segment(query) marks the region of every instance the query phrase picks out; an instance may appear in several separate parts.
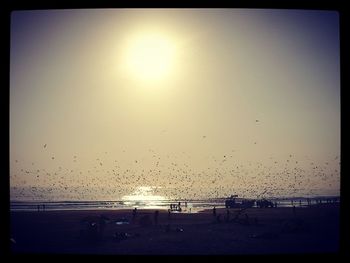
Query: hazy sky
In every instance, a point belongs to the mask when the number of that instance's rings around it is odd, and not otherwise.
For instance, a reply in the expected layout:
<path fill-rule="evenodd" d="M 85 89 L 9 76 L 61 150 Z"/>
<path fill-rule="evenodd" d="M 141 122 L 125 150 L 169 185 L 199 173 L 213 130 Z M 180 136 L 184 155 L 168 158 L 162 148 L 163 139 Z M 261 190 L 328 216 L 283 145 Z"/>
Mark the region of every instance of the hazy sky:
<path fill-rule="evenodd" d="M 229 9 L 102 9 L 89 10 L 16 11 L 12 13 L 11 30 L 10 101 L 10 162 L 11 186 L 89 187 L 104 186 L 119 189 L 128 186 L 130 191 L 141 186 L 172 188 L 186 185 L 185 192 L 173 194 L 193 196 L 193 191 L 215 195 L 225 188 L 229 194 L 240 187 L 285 188 L 297 187 L 326 189 L 339 193 L 340 127 L 340 80 L 339 25 L 337 12 L 324 11 Z M 122 193 L 113 189 L 112 197 Z"/>

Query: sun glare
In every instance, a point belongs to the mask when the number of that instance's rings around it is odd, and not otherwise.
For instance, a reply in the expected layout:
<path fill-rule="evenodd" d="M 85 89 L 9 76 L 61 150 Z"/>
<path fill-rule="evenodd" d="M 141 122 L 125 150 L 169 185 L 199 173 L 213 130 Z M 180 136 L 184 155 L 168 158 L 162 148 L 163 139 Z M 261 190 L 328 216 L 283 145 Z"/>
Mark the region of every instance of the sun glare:
<path fill-rule="evenodd" d="M 157 81 L 163 79 L 169 75 L 174 65 L 174 58 L 175 52 L 174 43 L 164 35 L 158 34 L 153 34 L 141 34 L 129 40 L 125 54 L 125 63 L 128 73 L 134 78 L 144 81 Z"/>
<path fill-rule="evenodd" d="M 153 187 L 145 186 L 139 186 L 141 187 L 137 187 L 133 193 L 131 195 L 127 195 L 122 197 L 122 200 L 129 201 L 161 201 L 166 199 L 162 196 L 156 195 L 153 194 Z"/>

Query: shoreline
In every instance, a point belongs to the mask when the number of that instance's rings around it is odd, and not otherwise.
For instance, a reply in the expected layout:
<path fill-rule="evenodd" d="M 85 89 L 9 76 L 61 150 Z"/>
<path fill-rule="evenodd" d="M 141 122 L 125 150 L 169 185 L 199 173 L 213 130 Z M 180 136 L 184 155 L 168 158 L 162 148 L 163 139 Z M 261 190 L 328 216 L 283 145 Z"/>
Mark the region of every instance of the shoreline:
<path fill-rule="evenodd" d="M 87 211 L 96 210 L 109 210 L 113 211 L 116 210 L 135 209 L 133 208 L 142 209 L 147 209 L 152 210 L 156 209 L 161 210 L 168 210 L 171 203 L 172 204 L 176 204 L 181 203 L 181 207 L 184 212 L 194 213 L 214 207 L 221 208 L 225 208 L 225 200 L 219 198 L 215 201 L 208 199 L 209 200 L 185 201 L 172 201 L 168 200 L 156 201 L 110 201 L 10 201 L 10 211 L 33 211 L 31 212 L 40 211 L 65 211 L 82 210 L 80 211 L 89 210 Z M 331 204 L 339 204 L 340 200 L 340 197 L 327 197 L 329 198 L 318 199 L 316 198 L 312 199 L 308 198 L 290 199 L 280 199 L 276 200 L 270 199 L 274 206 L 283 207 L 307 207 L 316 205 Z M 257 202 L 256 200 L 252 208 L 257 208 Z"/>

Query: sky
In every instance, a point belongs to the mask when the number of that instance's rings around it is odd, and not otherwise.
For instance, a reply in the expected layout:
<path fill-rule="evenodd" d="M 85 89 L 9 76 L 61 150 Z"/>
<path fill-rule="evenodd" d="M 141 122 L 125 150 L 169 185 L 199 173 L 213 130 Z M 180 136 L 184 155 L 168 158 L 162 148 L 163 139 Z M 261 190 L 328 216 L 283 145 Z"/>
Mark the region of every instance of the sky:
<path fill-rule="evenodd" d="M 242 196 L 255 196 L 264 191 L 272 196 L 285 195 L 339 194 L 340 164 L 340 83 L 339 16 L 335 11 L 243 9 L 81 9 L 66 10 L 14 11 L 11 18 L 10 85 L 10 173 L 11 199 L 117 199 L 145 189 L 155 195 L 182 198 L 218 197 L 237 193 Z"/>

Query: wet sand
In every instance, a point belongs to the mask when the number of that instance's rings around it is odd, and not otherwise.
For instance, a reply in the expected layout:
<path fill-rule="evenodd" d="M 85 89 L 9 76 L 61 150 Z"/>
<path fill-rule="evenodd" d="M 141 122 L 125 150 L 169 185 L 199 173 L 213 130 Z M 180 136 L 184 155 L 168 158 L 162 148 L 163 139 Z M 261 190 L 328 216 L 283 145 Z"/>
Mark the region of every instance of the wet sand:
<path fill-rule="evenodd" d="M 15 242 L 12 246 L 12 253 L 25 253 L 46 254 L 50 253 L 77 254 L 152 254 L 159 255 L 164 254 L 171 255 L 176 254 L 195 255 L 212 254 L 247 254 L 336 253 L 339 248 L 339 204 L 324 204 L 301 208 L 297 207 L 294 214 L 292 208 L 250 208 L 242 212 L 238 218 L 234 219 L 240 209 L 230 209 L 230 219 L 225 221 L 226 209 L 217 209 L 216 213 L 221 215 L 221 223 L 215 219 L 211 210 L 191 214 L 187 213 L 172 213 L 169 219 L 167 211 L 160 210 L 158 221 L 158 225 L 154 225 L 154 210 L 138 210 L 135 220 L 132 220 L 132 210 L 64 211 L 28 212 L 11 212 L 11 233 Z M 148 213 L 153 225 L 143 226 L 139 223 L 141 218 Z M 99 230 L 99 219 L 101 214 L 109 219 L 104 226 L 103 234 Z M 129 220 L 130 224 L 117 225 L 115 221 L 123 217 Z M 96 222 L 96 232 L 86 226 L 90 223 Z M 119 233 L 116 239 L 115 232 Z"/>

